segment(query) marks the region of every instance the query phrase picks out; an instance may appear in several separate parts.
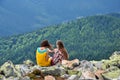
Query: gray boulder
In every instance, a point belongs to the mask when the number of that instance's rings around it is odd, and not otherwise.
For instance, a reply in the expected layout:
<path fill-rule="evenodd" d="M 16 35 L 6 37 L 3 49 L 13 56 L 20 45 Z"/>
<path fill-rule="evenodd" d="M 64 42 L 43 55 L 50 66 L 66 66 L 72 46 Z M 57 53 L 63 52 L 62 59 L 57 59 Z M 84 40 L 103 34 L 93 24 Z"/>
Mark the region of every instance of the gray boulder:
<path fill-rule="evenodd" d="M 6 62 L 1 66 L 0 71 L 1 73 L 2 71 L 5 75 L 3 76 L 7 77 L 14 76 L 14 77 L 21 76 L 21 75 L 15 68 L 14 64 L 10 61 L 7 62 Z"/>
<path fill-rule="evenodd" d="M 101 70 L 102 68 L 102 64 L 104 64 L 100 61 L 92 61 L 94 67 L 96 67 L 96 68 Z"/>
<path fill-rule="evenodd" d="M 80 67 L 81 67 L 83 71 L 88 70 L 93 72 L 94 71 L 94 67 L 92 62 L 86 60 L 82 60 L 80 63 Z"/>
<path fill-rule="evenodd" d="M 120 69 L 118 68 L 119 69 L 116 68 L 114 69 L 108 70 L 108 71 L 102 74 L 103 78 L 106 80 L 111 80 L 119 78 L 120 74 Z"/>
<path fill-rule="evenodd" d="M 72 75 L 66 80 L 79 80 L 79 77 L 76 75 Z"/>
<path fill-rule="evenodd" d="M 61 77 L 65 79 L 67 79 L 71 76 L 67 74 L 63 74 Z"/>
<path fill-rule="evenodd" d="M 27 75 L 26 74 L 31 72 L 31 68 L 27 65 L 23 64 L 18 64 L 20 65 L 15 65 L 16 70 L 21 74 L 21 76 Z"/>
<path fill-rule="evenodd" d="M 6 80 L 5 76 L 1 75 L 0 76 L 0 80 Z"/>
<path fill-rule="evenodd" d="M 27 60 L 23 62 L 25 64 L 29 66 L 34 66 L 34 62 L 30 60 Z"/>
<path fill-rule="evenodd" d="M 120 56 L 120 51 L 116 51 L 108 58 L 111 60 L 116 58 Z"/>
<path fill-rule="evenodd" d="M 82 74 L 80 78 L 79 79 L 79 80 L 83 79 L 87 80 L 85 79 L 96 80 L 96 77 L 94 73 L 90 71 L 85 71 L 83 72 L 82 73 Z"/>
<path fill-rule="evenodd" d="M 69 69 L 73 69 L 78 66 L 80 65 L 80 61 L 77 59 L 75 59 L 70 61 L 66 60 L 62 60 L 62 66 L 63 66 Z"/>
<path fill-rule="evenodd" d="M 66 73 L 65 69 L 62 67 L 50 66 L 52 67 L 46 67 L 42 68 L 41 72 L 45 75 L 60 76 Z"/>
<path fill-rule="evenodd" d="M 10 77 L 2 80 L 32 80 L 30 78 L 26 76 L 27 77 L 16 77 L 12 76 Z"/>

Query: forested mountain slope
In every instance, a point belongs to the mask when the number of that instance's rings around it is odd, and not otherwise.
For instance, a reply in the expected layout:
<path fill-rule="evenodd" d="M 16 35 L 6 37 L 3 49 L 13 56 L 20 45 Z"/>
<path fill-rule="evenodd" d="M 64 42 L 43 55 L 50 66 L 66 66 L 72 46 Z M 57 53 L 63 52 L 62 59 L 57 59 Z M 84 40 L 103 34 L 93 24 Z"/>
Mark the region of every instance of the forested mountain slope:
<path fill-rule="evenodd" d="M 51 43 L 55 45 L 56 40 L 57 40 L 61 39 L 65 44 L 65 46 L 67 49 L 69 53 L 70 57 L 70 59 L 77 58 L 81 60 L 81 59 L 94 60 L 92 59 L 98 60 L 102 59 L 107 58 L 111 55 L 110 53 L 120 49 L 120 18 L 113 16 L 109 14 L 110 15 L 99 15 L 82 18 L 68 22 L 59 24 L 58 25 L 54 25 L 40 29 L 40 30 L 29 33 L 2 38 L 0 40 L 0 64 L 1 64 L 8 60 L 12 60 L 15 63 L 19 63 L 27 59 L 33 59 L 31 60 L 35 61 L 35 51 L 37 47 L 39 47 L 41 41 L 45 39 L 49 40 L 50 42 Z"/>

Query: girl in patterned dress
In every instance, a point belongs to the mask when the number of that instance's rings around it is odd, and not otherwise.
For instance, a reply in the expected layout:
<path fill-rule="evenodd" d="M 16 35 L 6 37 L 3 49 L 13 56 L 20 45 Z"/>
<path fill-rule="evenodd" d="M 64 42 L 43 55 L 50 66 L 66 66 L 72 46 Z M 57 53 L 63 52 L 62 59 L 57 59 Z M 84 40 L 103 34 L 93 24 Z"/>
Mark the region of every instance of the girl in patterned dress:
<path fill-rule="evenodd" d="M 65 47 L 64 46 L 63 42 L 60 40 L 59 39 L 56 43 L 56 47 L 58 47 L 52 51 L 54 51 L 54 54 L 52 58 L 51 65 L 54 65 L 60 62 L 61 64 L 62 60 L 68 60 L 69 56 L 67 51 Z"/>

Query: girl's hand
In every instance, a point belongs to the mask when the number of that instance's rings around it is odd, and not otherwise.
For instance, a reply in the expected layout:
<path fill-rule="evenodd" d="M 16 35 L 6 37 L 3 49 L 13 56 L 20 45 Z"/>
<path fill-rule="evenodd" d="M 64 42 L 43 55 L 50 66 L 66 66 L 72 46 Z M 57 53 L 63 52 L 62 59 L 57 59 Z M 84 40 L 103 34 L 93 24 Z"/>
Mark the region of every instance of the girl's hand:
<path fill-rule="evenodd" d="M 53 53 L 55 51 L 48 49 L 48 52 Z"/>
<path fill-rule="evenodd" d="M 55 52 L 59 49 L 55 49 L 53 51 Z"/>

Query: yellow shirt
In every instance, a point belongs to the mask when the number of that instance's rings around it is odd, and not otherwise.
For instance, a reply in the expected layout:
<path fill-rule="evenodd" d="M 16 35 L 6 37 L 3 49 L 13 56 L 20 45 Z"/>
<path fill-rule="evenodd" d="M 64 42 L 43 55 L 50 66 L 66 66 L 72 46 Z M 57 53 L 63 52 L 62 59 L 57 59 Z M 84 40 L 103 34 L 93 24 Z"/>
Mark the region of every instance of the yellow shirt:
<path fill-rule="evenodd" d="M 51 60 L 52 59 L 48 58 L 47 50 L 48 51 L 47 49 L 41 50 L 40 47 L 38 49 L 37 47 L 36 56 L 37 65 L 44 66 L 50 66 L 51 64 Z"/>

